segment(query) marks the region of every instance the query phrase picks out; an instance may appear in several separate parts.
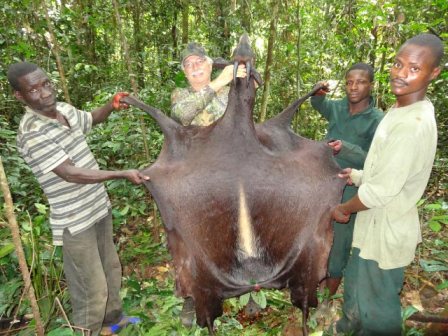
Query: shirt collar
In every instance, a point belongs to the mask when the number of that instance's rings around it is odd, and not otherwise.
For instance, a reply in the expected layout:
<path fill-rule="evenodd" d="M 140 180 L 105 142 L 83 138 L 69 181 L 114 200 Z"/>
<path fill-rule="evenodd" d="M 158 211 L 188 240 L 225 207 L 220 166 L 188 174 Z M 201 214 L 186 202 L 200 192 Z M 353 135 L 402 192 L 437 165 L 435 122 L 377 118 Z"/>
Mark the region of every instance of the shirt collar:
<path fill-rule="evenodd" d="M 25 108 L 26 113 L 28 113 L 32 115 L 37 117 L 43 121 L 48 122 L 52 122 L 59 123 L 56 119 L 50 118 L 35 111 L 33 109 L 26 105 Z M 58 112 L 62 113 L 59 108 L 58 110 L 57 108 Z M 58 103 L 56 103 L 56 108 L 58 107 Z"/>

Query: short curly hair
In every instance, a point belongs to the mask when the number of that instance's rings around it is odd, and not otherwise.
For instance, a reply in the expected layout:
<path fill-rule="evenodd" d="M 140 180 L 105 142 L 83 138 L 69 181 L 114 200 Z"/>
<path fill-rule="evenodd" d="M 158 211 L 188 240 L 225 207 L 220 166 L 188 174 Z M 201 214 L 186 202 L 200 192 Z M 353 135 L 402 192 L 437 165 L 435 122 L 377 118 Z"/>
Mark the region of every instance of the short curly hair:
<path fill-rule="evenodd" d="M 405 42 L 400 49 L 406 46 L 411 45 L 415 45 L 419 46 L 426 47 L 431 50 L 434 57 L 434 67 L 438 67 L 440 64 L 444 54 L 444 50 L 442 40 L 434 34 L 426 33 L 421 33 L 405 41 Z"/>
<path fill-rule="evenodd" d="M 20 85 L 18 79 L 30 73 L 35 71 L 40 68 L 36 65 L 36 64 L 28 62 L 18 62 L 20 63 L 15 63 L 9 66 L 7 73 L 7 78 L 12 88 L 17 91 L 20 91 Z"/>
<path fill-rule="evenodd" d="M 372 66 L 368 64 L 364 63 L 356 63 L 350 67 L 346 73 L 346 77 L 348 75 L 350 71 L 355 70 L 362 70 L 367 71 L 370 82 L 373 82 L 374 80 L 374 70 Z"/>

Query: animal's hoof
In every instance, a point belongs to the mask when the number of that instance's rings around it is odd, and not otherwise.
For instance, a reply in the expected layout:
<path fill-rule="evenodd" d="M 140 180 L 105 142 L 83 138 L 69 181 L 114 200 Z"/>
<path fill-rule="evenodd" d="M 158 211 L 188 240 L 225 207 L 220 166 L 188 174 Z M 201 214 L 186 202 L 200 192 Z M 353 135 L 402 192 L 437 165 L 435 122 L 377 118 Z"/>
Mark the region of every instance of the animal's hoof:
<path fill-rule="evenodd" d="M 191 297 L 187 297 L 184 302 L 181 313 L 180 314 L 180 318 L 182 325 L 188 328 L 191 328 L 193 324 L 195 316 L 195 305 L 193 300 Z"/>
<path fill-rule="evenodd" d="M 261 311 L 262 309 L 256 302 L 252 300 L 252 297 L 244 308 L 244 313 L 246 317 L 251 319 L 256 318 Z"/>

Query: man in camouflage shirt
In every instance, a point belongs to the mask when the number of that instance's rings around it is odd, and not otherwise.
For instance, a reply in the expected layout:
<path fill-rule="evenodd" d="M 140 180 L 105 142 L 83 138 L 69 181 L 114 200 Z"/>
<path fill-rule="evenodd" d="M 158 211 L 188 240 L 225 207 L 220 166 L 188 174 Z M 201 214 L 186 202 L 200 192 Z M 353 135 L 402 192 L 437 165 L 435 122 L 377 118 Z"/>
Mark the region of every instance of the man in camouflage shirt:
<path fill-rule="evenodd" d="M 211 81 L 212 66 L 213 60 L 206 55 L 205 49 L 199 44 L 192 42 L 187 45 L 186 49 L 181 52 L 181 66 L 190 85 L 188 88 L 178 88 L 173 91 L 171 96 L 172 106 L 172 118 L 185 126 L 191 125 L 202 126 L 208 126 L 221 117 L 224 113 L 228 104 L 229 84 L 233 78 L 233 73 L 234 65 L 230 65 L 224 68 L 220 74 L 215 80 Z M 187 327 L 191 327 L 195 314 L 195 307 L 193 299 L 186 296 L 180 316 L 182 324 Z M 246 78 L 246 69 L 244 65 L 239 65 L 237 72 L 237 77 Z"/>
<path fill-rule="evenodd" d="M 186 48 L 181 54 L 181 66 L 190 85 L 188 88 L 178 88 L 173 91 L 171 96 L 172 106 L 172 117 L 186 127 L 187 125 L 208 126 L 223 115 L 227 106 L 228 100 L 229 87 L 227 86 L 233 78 L 233 65 L 226 66 L 218 77 L 212 81 L 211 78 L 213 60 L 207 56 L 204 48 L 199 44 L 193 42 L 188 44 Z M 243 78 L 246 77 L 246 70 L 244 65 L 239 65 L 237 73 L 237 77 Z"/>

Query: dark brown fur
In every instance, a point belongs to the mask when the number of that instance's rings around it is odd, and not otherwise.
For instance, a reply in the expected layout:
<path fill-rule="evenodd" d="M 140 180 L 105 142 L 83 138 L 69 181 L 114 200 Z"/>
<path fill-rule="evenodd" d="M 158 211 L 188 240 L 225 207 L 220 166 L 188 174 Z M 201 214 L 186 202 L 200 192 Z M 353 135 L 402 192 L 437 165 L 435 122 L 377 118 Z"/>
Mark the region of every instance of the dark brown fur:
<path fill-rule="evenodd" d="M 337 177 L 338 169 L 328 145 L 298 136 L 289 129 L 290 122 L 299 105 L 315 91 L 293 103 L 278 116 L 262 124 L 254 125 L 252 116 L 255 94 L 254 80 L 235 79 L 231 87 L 228 106 L 224 116 L 208 127 L 187 126 L 183 127 L 157 110 L 131 97 L 125 98 L 126 102 L 144 109 L 157 120 L 165 136 L 164 146 L 156 162 L 143 171 L 152 179 L 146 185 L 158 204 L 167 233 L 169 249 L 173 257 L 176 271 L 176 291 L 179 296 L 194 298 L 198 324 L 213 333 L 213 320 L 222 314 L 222 300 L 254 290 L 256 284 L 264 288 L 290 288 L 292 303 L 303 310 L 305 334 L 309 306 L 317 306 L 316 291 L 318 284 L 326 275 L 327 261 L 333 237 L 329 210 L 339 202 L 344 182 Z M 240 188 L 243 188 L 259 253 L 254 257 L 244 257 L 238 247 L 238 218 L 240 203 Z M 248 42 L 247 37 L 242 37 L 239 48 L 246 51 L 241 55 L 235 52 L 233 60 L 242 63 L 252 62 L 252 53 L 247 54 Z M 257 75 L 253 69 L 250 77 Z"/>

